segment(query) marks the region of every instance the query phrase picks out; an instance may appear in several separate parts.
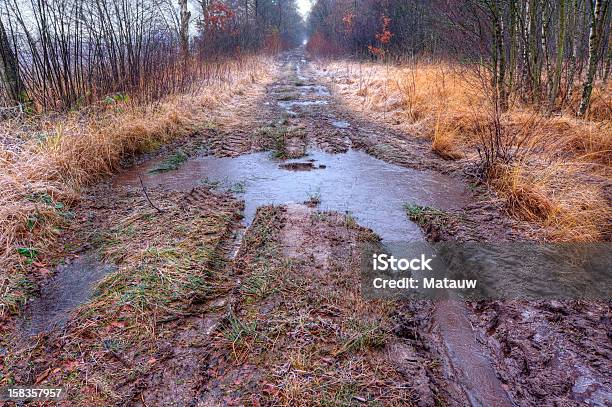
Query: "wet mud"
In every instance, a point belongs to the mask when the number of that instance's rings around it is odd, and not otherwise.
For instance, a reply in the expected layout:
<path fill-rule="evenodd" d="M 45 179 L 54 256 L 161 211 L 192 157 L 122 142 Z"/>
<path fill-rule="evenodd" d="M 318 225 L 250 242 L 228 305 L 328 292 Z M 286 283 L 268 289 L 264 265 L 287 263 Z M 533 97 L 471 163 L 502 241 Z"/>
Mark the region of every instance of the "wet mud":
<path fill-rule="evenodd" d="M 57 268 L 53 277 L 42 286 L 40 294 L 28 303 L 21 323 L 24 334 L 32 336 L 55 329 L 61 329 L 69 318 L 71 311 L 88 300 L 94 292 L 93 288 L 98 281 L 107 274 L 115 270 L 114 266 L 102 262 L 93 254 L 85 254 Z"/>

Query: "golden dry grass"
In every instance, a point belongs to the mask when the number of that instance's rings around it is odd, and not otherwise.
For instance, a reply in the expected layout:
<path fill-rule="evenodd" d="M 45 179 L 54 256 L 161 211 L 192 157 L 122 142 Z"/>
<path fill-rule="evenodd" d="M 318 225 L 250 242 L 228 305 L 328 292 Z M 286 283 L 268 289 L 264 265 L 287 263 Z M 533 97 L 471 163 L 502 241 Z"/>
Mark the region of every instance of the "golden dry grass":
<path fill-rule="evenodd" d="M 488 172 L 490 185 L 507 200 L 509 211 L 518 217 L 537 222 L 546 227 L 552 239 L 567 241 L 594 241 L 610 238 L 612 213 L 609 200 L 605 195 L 605 185 L 612 181 L 612 83 L 605 88 L 600 85 L 594 89 L 591 108 L 584 119 L 577 119 L 573 113 L 578 104 L 580 92 L 576 92 L 565 110 L 551 117 L 540 113 L 533 108 L 515 101 L 501 118 L 504 136 L 512 139 L 514 144 L 522 143 L 522 156 L 509 166 L 499 166 Z M 491 103 L 484 93 L 481 79 L 473 69 L 445 63 L 430 63 L 393 66 L 343 61 L 328 63 L 324 66 L 332 76 L 336 76 L 336 90 L 346 104 L 354 110 L 363 112 L 368 118 L 398 126 L 407 132 L 431 140 L 432 150 L 445 159 L 466 158 L 466 163 L 478 159 L 475 148 L 489 128 L 491 121 Z"/>
<path fill-rule="evenodd" d="M 11 284 L 7 274 L 17 270 L 24 270 L 35 258 L 37 253 L 48 251 L 59 233 L 58 227 L 70 217 L 67 207 L 78 198 L 80 188 L 118 169 L 122 157 L 152 150 L 173 139 L 196 132 L 210 121 L 222 107 L 231 102 L 233 97 L 242 95 L 256 82 L 261 82 L 270 77 L 268 67 L 272 65 L 262 57 L 254 57 L 247 61 L 228 68 L 229 75 L 214 80 L 189 94 L 169 97 L 153 106 L 133 106 L 126 102 L 120 102 L 104 107 L 99 106 L 76 112 L 32 118 L 27 121 L 0 121 L 0 229 L 0 268 L 5 271 L 0 277 L 0 287 L 4 293 L 12 291 L 6 287 Z"/>

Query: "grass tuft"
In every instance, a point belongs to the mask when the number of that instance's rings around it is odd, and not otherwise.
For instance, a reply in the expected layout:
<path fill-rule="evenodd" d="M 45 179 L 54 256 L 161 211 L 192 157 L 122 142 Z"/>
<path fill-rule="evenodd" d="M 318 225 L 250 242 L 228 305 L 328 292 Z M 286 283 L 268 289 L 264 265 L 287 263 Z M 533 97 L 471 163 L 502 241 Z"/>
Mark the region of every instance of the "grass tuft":
<path fill-rule="evenodd" d="M 150 170 L 148 171 L 151 173 L 159 173 L 166 172 L 178 169 L 181 165 L 183 163 L 188 160 L 188 155 L 181 151 L 178 152 L 170 156 L 164 160 L 159 164 Z"/>

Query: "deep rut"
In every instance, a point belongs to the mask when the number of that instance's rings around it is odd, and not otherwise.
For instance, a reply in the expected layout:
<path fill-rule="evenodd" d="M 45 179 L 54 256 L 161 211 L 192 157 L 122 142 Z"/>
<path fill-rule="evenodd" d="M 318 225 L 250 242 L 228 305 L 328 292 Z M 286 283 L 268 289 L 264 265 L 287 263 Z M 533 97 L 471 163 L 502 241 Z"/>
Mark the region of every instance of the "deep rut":
<path fill-rule="evenodd" d="M 428 165 L 426 157 L 431 154 L 415 154 L 411 146 L 397 139 L 378 140 L 378 143 L 372 144 L 371 134 L 366 130 L 354 125 L 348 117 L 334 107 L 336 103 L 329 92 L 320 92 L 321 88 L 328 90 L 318 80 L 315 71 L 299 52 L 288 55 L 285 67 L 286 77 L 279 80 L 280 85 L 273 87 L 284 91 L 271 94 L 277 99 L 282 98 L 285 93 L 301 95 L 298 100 L 289 105 L 282 102 L 277 102 L 291 118 L 290 123 L 297 122 L 294 126 L 307 129 L 307 143 L 310 148 L 317 148 L 332 152 L 345 152 L 353 146 L 363 148 L 381 158 L 394 157 L 394 161 L 402 165 L 420 168 Z M 486 352 L 478 341 L 466 314 L 468 309 L 459 299 L 438 302 L 434 307 L 431 324 L 435 342 L 440 347 L 432 349 L 430 359 L 439 358 L 443 361 L 444 368 L 439 378 L 444 382 L 435 384 L 447 387 L 447 394 L 453 394 L 453 400 L 446 400 L 448 404 L 481 406 L 497 406 L 504 407 L 513 405 L 498 378 Z M 298 85 L 308 84 L 307 90 L 300 90 L 300 86 L 294 85 L 294 76 L 298 78 Z M 423 401 L 427 404 L 433 398 L 424 396 Z M 338 117 L 343 117 L 342 125 L 338 126 Z M 432 394 L 439 390 L 431 389 Z M 453 392 L 449 388 L 457 387 Z M 388 146 L 386 151 L 381 146 Z"/>

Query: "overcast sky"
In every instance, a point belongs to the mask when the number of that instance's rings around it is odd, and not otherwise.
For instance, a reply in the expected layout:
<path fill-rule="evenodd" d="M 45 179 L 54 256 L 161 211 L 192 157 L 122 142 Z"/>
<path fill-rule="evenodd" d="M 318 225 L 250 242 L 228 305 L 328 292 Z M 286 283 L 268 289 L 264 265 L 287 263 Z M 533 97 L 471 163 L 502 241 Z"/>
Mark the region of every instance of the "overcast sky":
<path fill-rule="evenodd" d="M 311 0 L 297 0 L 297 3 L 299 11 L 302 15 L 304 18 L 310 10 L 312 6 L 312 4 Z"/>

